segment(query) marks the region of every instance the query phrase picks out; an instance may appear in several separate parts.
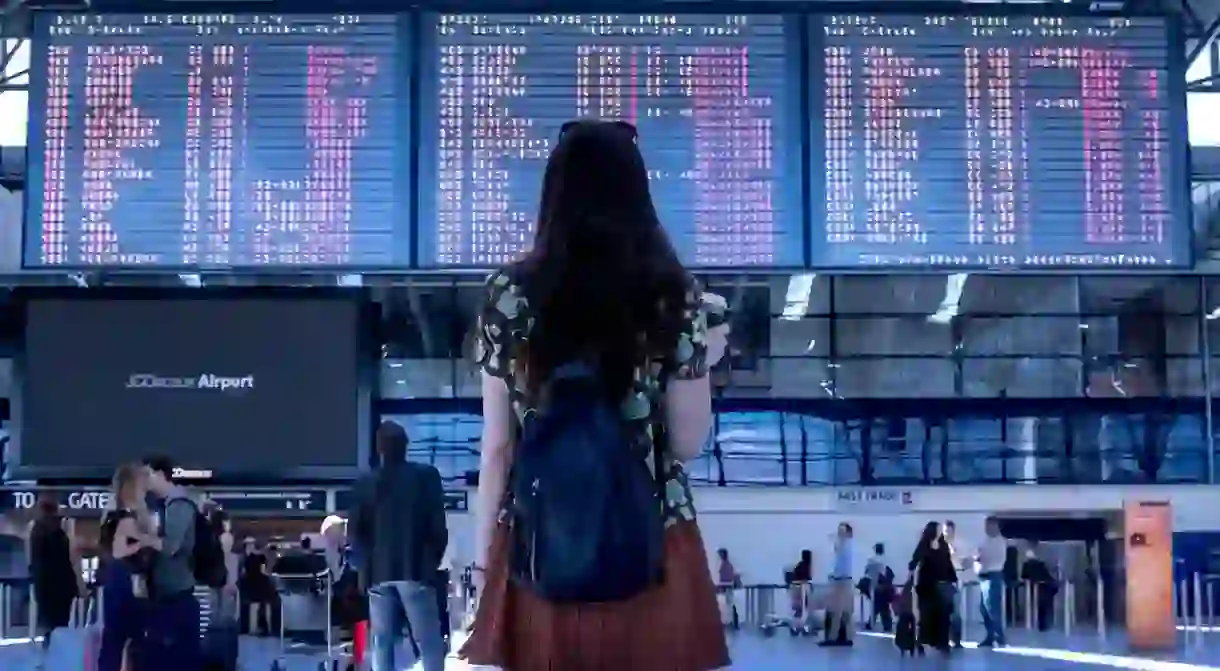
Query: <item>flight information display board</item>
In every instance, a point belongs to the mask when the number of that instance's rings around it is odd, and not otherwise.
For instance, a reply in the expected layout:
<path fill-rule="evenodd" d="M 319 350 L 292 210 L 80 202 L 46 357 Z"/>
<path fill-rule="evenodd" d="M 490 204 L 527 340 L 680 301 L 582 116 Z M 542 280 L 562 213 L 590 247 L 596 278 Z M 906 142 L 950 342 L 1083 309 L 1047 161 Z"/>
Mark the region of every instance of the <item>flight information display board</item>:
<path fill-rule="evenodd" d="M 1182 72 L 1173 51 L 1181 49 L 1166 18 L 834 14 L 811 17 L 810 38 L 812 261 L 814 267 L 934 266 L 949 267 L 1182 267 L 1192 262 Z"/>
<path fill-rule="evenodd" d="M 118 15 L 37 13 L 31 92 L 29 189 L 24 257 L 26 267 L 358 267 L 406 265 L 410 261 L 409 197 L 409 99 L 405 15 L 148 14 Z"/>
<path fill-rule="evenodd" d="M 625 120 L 637 126 L 659 216 L 684 262 L 699 267 L 790 267 L 804 264 L 801 192 L 800 60 L 798 19 L 778 15 L 674 14 L 453 14 L 425 16 L 421 28 L 420 197 L 418 259 L 422 267 L 494 267 L 515 259 L 531 246 L 544 167 L 564 121 L 587 117 Z"/>

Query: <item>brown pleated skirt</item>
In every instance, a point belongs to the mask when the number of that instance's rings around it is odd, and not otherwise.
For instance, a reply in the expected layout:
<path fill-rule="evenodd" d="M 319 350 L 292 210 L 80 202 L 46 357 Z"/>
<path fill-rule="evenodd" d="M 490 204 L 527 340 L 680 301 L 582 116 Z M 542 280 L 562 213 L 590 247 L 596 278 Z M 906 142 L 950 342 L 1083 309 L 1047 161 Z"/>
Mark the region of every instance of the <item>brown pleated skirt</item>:
<path fill-rule="evenodd" d="M 667 529 L 665 541 L 666 580 L 662 585 L 629 600 L 605 604 L 563 605 L 548 603 L 509 581 L 507 556 L 508 530 L 503 524 L 495 531 L 484 587 L 470 636 L 460 653 L 470 664 L 498 666 L 508 671 L 707 671 L 730 665 L 726 641 L 700 532 L 695 522 L 681 522 Z"/>

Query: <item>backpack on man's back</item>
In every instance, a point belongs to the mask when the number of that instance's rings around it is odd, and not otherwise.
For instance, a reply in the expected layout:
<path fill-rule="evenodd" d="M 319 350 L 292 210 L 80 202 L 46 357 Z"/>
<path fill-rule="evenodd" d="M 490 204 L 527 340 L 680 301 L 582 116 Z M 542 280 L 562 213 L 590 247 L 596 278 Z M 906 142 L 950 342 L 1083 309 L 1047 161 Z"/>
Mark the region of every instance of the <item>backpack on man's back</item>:
<path fill-rule="evenodd" d="M 227 579 L 227 571 L 224 549 L 218 532 L 207 515 L 196 502 L 188 498 L 170 499 L 167 506 L 180 502 L 190 505 L 193 511 L 194 527 L 194 542 L 191 551 L 191 567 L 197 585 L 218 589 L 225 586 Z"/>
<path fill-rule="evenodd" d="M 664 576 L 664 527 L 662 489 L 643 455 L 634 448 L 632 432 L 622 416 L 619 403 L 606 398 L 595 368 L 582 362 L 559 366 L 548 383 L 545 408 L 529 411 L 521 427 L 509 483 L 511 501 L 510 572 L 516 582 L 547 600 L 562 603 L 596 603 L 628 599 L 661 582 Z"/>

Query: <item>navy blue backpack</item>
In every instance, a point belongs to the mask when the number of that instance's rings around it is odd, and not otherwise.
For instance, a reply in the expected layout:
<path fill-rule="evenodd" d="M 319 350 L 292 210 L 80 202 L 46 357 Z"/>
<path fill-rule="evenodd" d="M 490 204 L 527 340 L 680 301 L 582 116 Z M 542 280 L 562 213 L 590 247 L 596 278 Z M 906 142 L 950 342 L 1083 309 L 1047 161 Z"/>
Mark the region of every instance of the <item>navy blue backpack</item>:
<path fill-rule="evenodd" d="M 654 478 L 646 459 L 633 446 L 633 440 L 618 403 L 607 400 L 594 367 L 579 363 L 560 366 L 547 385 L 547 402 L 541 410 L 528 412 L 521 426 L 509 481 L 511 528 L 511 573 L 515 582 L 546 600 L 559 603 L 598 603 L 628 599 L 663 581 L 664 525 L 660 478 Z"/>

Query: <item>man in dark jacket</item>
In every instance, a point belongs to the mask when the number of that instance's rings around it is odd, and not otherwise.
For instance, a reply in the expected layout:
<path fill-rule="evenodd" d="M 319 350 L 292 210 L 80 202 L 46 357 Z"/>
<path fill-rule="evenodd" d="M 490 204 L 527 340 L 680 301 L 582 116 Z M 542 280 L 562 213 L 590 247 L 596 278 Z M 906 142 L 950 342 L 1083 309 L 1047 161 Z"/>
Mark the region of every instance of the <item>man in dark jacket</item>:
<path fill-rule="evenodd" d="M 448 542 L 443 489 L 439 473 L 434 466 L 406 462 L 408 439 L 405 430 L 395 422 L 385 421 L 378 429 L 376 440 L 381 466 L 356 483 L 354 508 L 350 513 L 349 529 L 358 560 L 358 573 L 370 596 L 371 661 L 373 671 L 384 671 L 411 666 L 393 658 L 404 632 L 425 671 L 443 671 L 446 646 L 437 625 L 436 579 Z"/>

